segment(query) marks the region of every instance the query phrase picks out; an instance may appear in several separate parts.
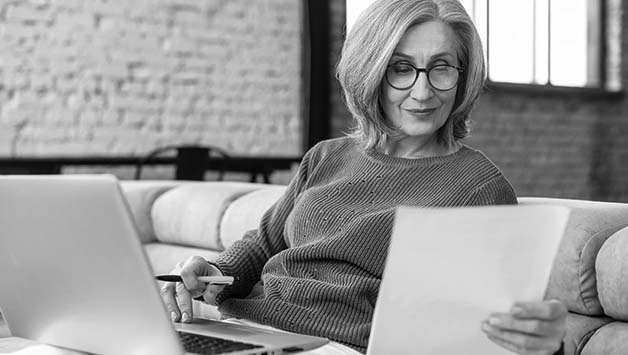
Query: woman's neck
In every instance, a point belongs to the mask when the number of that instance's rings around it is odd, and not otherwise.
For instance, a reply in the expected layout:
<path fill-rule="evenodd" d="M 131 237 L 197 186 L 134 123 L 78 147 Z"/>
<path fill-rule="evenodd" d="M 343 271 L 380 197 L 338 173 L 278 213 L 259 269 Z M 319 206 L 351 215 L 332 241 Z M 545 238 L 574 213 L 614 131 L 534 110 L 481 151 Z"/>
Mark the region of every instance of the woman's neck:
<path fill-rule="evenodd" d="M 385 141 L 386 142 L 380 152 L 391 156 L 410 159 L 414 159 L 449 155 L 456 152 L 462 147 L 461 143 L 456 141 L 449 145 L 441 143 L 439 143 L 435 136 L 428 139 L 420 139 L 412 137 L 402 139 Z"/>

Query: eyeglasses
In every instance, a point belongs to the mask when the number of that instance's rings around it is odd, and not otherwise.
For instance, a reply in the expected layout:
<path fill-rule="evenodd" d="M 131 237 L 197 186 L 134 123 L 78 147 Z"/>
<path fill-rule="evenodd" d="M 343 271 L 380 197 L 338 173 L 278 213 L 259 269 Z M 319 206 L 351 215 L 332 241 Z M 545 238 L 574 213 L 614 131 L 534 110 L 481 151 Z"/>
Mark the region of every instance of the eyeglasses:
<path fill-rule="evenodd" d="M 425 71 L 429 84 L 435 89 L 441 91 L 445 91 L 453 89 L 457 84 L 461 74 L 464 70 L 458 67 L 446 64 L 440 64 L 427 68 L 417 68 L 408 63 L 396 63 L 388 66 L 385 74 L 388 84 L 394 88 L 400 90 L 405 90 L 411 88 L 417 80 L 420 73 Z"/>

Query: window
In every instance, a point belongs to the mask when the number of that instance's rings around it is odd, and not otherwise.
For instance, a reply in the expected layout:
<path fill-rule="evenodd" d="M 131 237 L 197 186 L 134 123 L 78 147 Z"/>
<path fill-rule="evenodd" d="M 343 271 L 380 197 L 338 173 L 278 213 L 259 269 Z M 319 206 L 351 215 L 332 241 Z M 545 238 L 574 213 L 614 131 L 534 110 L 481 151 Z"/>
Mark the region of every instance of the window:
<path fill-rule="evenodd" d="M 492 82 L 555 86 L 598 88 L 609 88 L 606 78 L 606 65 L 604 56 L 604 21 L 603 8 L 605 0 L 460 0 L 475 23 L 483 43 L 488 70 L 488 79 Z M 359 13 L 374 0 L 347 0 L 347 30 Z"/>

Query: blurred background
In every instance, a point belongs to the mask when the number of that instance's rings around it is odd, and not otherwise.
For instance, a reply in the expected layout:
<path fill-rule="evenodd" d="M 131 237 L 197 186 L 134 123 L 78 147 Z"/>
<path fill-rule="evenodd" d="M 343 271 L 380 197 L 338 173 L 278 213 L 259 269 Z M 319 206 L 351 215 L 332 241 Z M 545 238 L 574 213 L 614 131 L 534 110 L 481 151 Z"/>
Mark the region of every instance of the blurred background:
<path fill-rule="evenodd" d="M 83 172 L 111 172 L 123 179 L 136 178 L 137 166 L 159 147 L 217 147 L 230 158 L 218 155 L 203 168 L 205 179 L 252 180 L 286 183 L 303 153 L 319 140 L 340 136 L 352 125 L 333 74 L 345 34 L 368 0 L 0 0 L 0 173 Z M 627 63 L 623 60 L 628 44 L 624 39 L 628 27 L 621 0 L 466 0 L 462 2 L 476 23 L 484 43 L 489 72 L 487 87 L 473 114 L 474 131 L 464 143 L 481 150 L 499 166 L 521 196 L 542 196 L 628 202 L 628 102 L 624 93 Z M 148 164 L 142 171 L 142 179 L 169 179 L 188 160 L 177 160 L 167 152 L 165 159 Z"/>

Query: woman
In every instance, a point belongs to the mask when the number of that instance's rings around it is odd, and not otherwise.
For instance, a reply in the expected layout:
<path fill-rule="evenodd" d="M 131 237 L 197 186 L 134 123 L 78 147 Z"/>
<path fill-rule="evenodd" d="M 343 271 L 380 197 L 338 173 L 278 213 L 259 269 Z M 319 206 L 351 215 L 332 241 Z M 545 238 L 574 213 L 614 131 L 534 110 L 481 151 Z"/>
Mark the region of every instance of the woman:
<path fill-rule="evenodd" d="M 290 331 L 326 337 L 336 342 L 326 348 L 343 348 L 339 343 L 365 353 L 396 206 L 466 206 L 516 203 L 515 192 L 503 175 L 484 155 L 459 142 L 468 134 L 469 115 L 483 85 L 485 70 L 480 39 L 463 7 L 456 0 L 379 0 L 362 14 L 347 37 L 337 71 L 347 104 L 357 125 L 350 136 L 321 142 L 305 154 L 299 169 L 283 196 L 266 212 L 258 229 L 247 233 L 244 238 L 224 252 L 211 264 L 198 257 L 191 258 L 174 271 L 182 275 L 185 282 L 164 284 L 162 295 L 175 321 L 188 322 L 191 318 L 191 298 L 202 296 L 206 303 L 217 304 L 223 315 L 250 320 Z M 481 325 L 488 337 L 498 344 L 519 353 L 553 354 L 559 348 L 564 330 L 565 307 L 557 301 L 517 304 L 509 314 L 493 314 Z M 222 273 L 237 277 L 232 287 L 206 286 L 196 280 L 196 276 Z"/>

